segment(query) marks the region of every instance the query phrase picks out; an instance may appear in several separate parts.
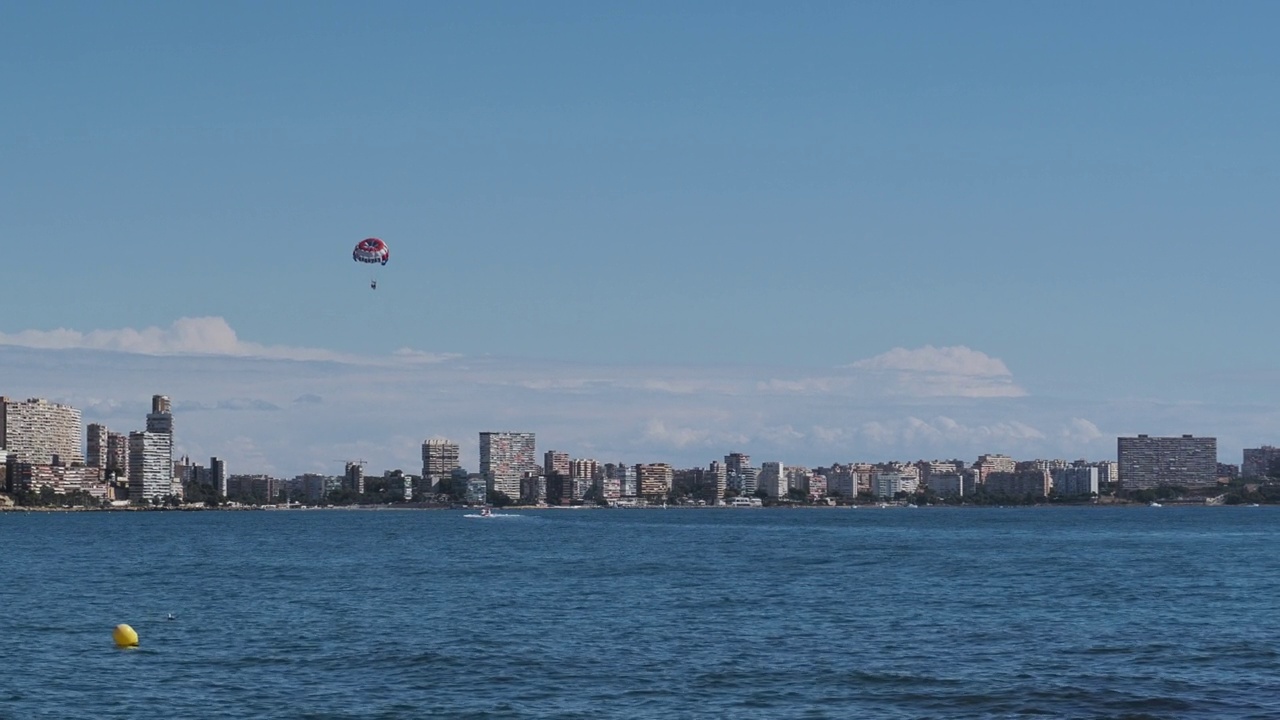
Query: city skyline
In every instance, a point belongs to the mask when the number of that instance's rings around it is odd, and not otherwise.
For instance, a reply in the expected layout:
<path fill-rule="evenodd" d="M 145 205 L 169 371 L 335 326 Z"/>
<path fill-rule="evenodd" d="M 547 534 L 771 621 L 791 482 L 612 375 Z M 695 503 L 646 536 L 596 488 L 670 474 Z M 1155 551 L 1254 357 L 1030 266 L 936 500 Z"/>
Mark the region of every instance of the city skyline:
<path fill-rule="evenodd" d="M 9 139 L 0 176 L 0 235 L 15 248 L 0 310 L 0 362 L 7 392 L 78 405 L 88 421 L 117 426 L 153 391 L 184 399 L 186 451 L 280 474 L 323 470 L 336 455 L 413 469 L 421 439 L 518 426 L 587 456 L 694 464 L 733 448 L 785 462 L 818 464 L 846 457 L 972 456 L 993 450 L 1028 456 L 1112 456 L 1108 438 L 1124 435 L 1215 435 L 1226 458 L 1280 436 L 1280 336 L 1260 330 L 1257 315 L 1277 306 L 1274 198 L 1280 193 L 1279 97 L 1256 89 L 1280 70 L 1275 4 L 1024 5 L 1019 3 L 744 5 L 669 3 L 609 6 L 553 1 L 535 6 L 399 3 L 300 8 L 238 4 L 130 6 L 15 4 L 0 7 L 0 63 L 11 70 L 0 134 Z M 386 240 L 392 256 L 373 291 L 350 248 L 370 235 Z"/>
<path fill-rule="evenodd" d="M 961 458 L 881 462 L 852 458 L 823 467 L 766 460 L 753 467 L 747 454 L 735 450 L 703 467 L 679 468 L 668 462 L 614 464 L 554 449 L 543 451 L 544 463 L 537 462 L 536 432 L 479 431 L 479 472 L 470 472 L 458 462 L 460 443 L 433 437 L 421 443 L 422 474 L 416 476 L 399 468 L 384 470 L 377 494 L 386 501 L 429 502 L 441 495 L 499 504 L 644 503 L 688 502 L 691 497 L 711 506 L 742 495 L 771 499 L 820 501 L 867 496 L 896 499 L 922 490 L 957 500 L 983 489 L 979 495 L 1076 500 L 1114 492 L 1201 492 L 1233 482 L 1275 475 L 1275 446 L 1245 449 L 1241 465 L 1220 462 L 1216 437 L 1137 435 L 1117 438 L 1117 461 L 1055 458 L 1017 459 L 1001 453 L 985 453 L 971 463 Z M 202 504 L 218 497 L 265 502 L 299 492 L 313 502 L 348 503 L 366 493 L 365 458 L 344 460 L 344 477 L 310 472 L 285 479 L 258 472 L 228 474 L 224 460 L 211 456 L 208 469 L 186 456 L 174 462 L 172 401 L 167 395 L 152 395 L 145 431 L 129 431 L 127 460 L 112 460 L 111 439 L 120 435 L 95 422 L 82 427 L 79 409 L 37 398 L 20 401 L 0 396 L 0 458 L 6 458 L 6 491 L 49 503 L 48 492 L 69 494 L 76 501 L 120 501 L 119 479 L 126 476 L 128 501 L 147 504 L 179 502 L 190 492 Z M 1205 504 L 1240 503 L 1238 495 L 1205 497 Z"/>
<path fill-rule="evenodd" d="M 528 428 L 538 433 L 539 445 L 606 462 L 666 462 L 693 468 L 733 451 L 794 465 L 817 466 L 856 458 L 877 461 L 978 456 L 992 451 L 1020 457 L 1115 459 L 1115 437 L 1129 435 L 1214 435 L 1224 461 L 1239 463 L 1243 448 L 1274 444 L 1274 435 L 1230 433 L 1232 424 L 1201 410 L 1204 420 L 1190 423 L 1183 405 L 1151 403 L 1147 419 L 1128 407 L 1126 424 L 1102 424 L 1036 399 L 998 361 L 974 351 L 943 349 L 889 353 L 846 368 L 779 375 L 771 368 L 720 367 L 659 369 L 577 365 L 565 367 L 492 358 L 351 357 L 338 360 L 288 360 L 219 355 L 143 355 L 115 351 L 39 350 L 0 345 L 0 358 L 27 380 L 9 390 L 14 397 L 37 396 L 81 408 L 84 423 L 131 429 L 148 410 L 146 401 L 159 387 L 172 397 L 182 430 L 175 437 L 174 455 L 223 457 L 231 467 L 281 475 L 332 472 L 336 461 L 363 457 L 378 466 L 412 471 L 421 466 L 421 442 L 434 436 L 459 442 L 462 465 L 478 468 L 476 433 L 496 427 Z M 81 366 L 114 373 L 109 384 L 77 371 Z"/>

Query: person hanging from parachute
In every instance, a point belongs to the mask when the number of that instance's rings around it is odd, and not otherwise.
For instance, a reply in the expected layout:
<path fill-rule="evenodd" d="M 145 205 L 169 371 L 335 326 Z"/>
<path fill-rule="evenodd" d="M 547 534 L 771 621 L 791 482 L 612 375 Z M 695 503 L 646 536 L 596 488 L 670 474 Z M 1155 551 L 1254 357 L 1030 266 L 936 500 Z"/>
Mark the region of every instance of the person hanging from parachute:
<path fill-rule="evenodd" d="M 389 258 L 389 250 L 385 242 L 377 238 L 368 238 L 357 243 L 353 251 L 353 260 L 362 263 L 372 264 L 376 267 L 386 265 Z M 377 280 L 371 271 L 370 285 L 371 289 L 377 289 Z"/>

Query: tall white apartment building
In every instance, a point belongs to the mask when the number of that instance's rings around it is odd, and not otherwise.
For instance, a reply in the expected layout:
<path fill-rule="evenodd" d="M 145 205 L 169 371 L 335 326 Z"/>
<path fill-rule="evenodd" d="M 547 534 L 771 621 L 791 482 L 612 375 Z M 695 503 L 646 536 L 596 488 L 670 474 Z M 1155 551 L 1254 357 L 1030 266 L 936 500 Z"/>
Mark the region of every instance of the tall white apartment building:
<path fill-rule="evenodd" d="M 771 461 L 762 463 L 756 479 L 757 489 L 764 490 L 768 497 L 776 499 L 786 497 L 788 490 L 788 483 L 784 463 Z"/>
<path fill-rule="evenodd" d="M 527 473 L 537 473 L 540 468 L 536 460 L 535 434 L 531 432 L 480 432 L 479 437 L 480 473 L 485 480 L 487 492 L 501 492 L 513 500 L 521 497 L 521 479 Z"/>
<path fill-rule="evenodd" d="M 169 467 L 169 477 L 170 485 L 174 475 L 173 470 L 173 443 L 174 426 L 170 400 L 168 396 L 162 395 L 152 395 L 151 412 L 146 415 L 146 433 L 150 434 L 167 436 L 167 460 Z M 132 499 L 134 493 L 132 475 L 130 481 L 130 495 Z M 133 454 L 131 438 L 131 467 Z M 169 494 L 168 490 L 160 496 Z M 147 471 L 143 471 L 144 476 Z"/>
<path fill-rule="evenodd" d="M 172 492 L 172 435 L 168 433 L 131 432 L 129 436 L 129 491 L 130 501 L 135 503 L 148 502 L 163 498 Z"/>
<path fill-rule="evenodd" d="M 73 407 L 35 398 L 19 402 L 0 396 L 0 445 L 16 457 L 17 462 L 36 464 L 51 464 L 55 457 L 64 465 L 85 462 L 81 447 L 81 411 Z"/>
<path fill-rule="evenodd" d="M 710 482 L 707 484 L 714 485 L 713 497 L 711 499 L 711 504 L 718 506 L 724 504 L 724 498 L 727 487 L 727 477 L 728 473 L 725 464 L 718 461 L 714 461 L 710 463 L 708 473 Z"/>

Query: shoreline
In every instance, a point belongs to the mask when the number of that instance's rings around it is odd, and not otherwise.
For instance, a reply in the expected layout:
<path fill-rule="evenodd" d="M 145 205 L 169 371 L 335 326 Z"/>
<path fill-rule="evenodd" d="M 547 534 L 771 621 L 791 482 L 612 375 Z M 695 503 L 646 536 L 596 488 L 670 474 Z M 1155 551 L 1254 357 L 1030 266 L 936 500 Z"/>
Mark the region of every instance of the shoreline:
<path fill-rule="evenodd" d="M 1051 503 L 1023 505 L 940 504 L 930 505 L 879 504 L 827 505 L 775 505 L 759 507 L 705 506 L 682 505 L 613 507 L 586 505 L 571 506 L 553 505 L 542 506 L 522 505 L 511 505 L 496 509 L 503 511 L 583 511 L 630 510 L 653 511 L 671 510 L 682 511 L 707 511 L 812 510 L 816 511 L 912 509 L 1005 509 L 1108 508 L 1150 508 L 1147 502 L 1123 502 L 1099 503 Z M 474 510 L 483 506 L 425 506 L 403 505 L 290 506 L 182 507 L 111 507 L 107 508 L 0 505 L 0 513 L 72 513 L 91 512 L 124 513 L 187 512 L 250 512 L 391 511 L 426 511 L 430 512 Z M 1156 509 L 1186 507 L 1209 508 L 1239 508 L 1265 507 L 1271 504 L 1240 504 L 1230 505 L 1222 503 L 1165 501 Z"/>

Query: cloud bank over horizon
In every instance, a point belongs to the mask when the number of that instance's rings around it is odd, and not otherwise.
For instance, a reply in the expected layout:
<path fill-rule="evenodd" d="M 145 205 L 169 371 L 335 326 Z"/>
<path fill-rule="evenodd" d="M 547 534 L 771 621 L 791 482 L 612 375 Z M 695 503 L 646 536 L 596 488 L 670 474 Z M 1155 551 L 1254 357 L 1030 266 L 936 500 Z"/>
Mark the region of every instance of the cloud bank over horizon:
<path fill-rule="evenodd" d="M 201 355 L 301 361 L 325 361 L 357 364 L 378 362 L 370 357 L 339 353 L 324 349 L 262 344 L 241 340 L 224 318 L 215 316 L 177 318 L 168 328 L 152 326 L 139 329 L 129 328 L 93 330 L 86 332 L 63 328 L 51 330 L 25 330 L 10 334 L 0 332 L 0 345 L 49 350 L 98 350 L 157 356 L 186 356 Z M 392 359 L 416 362 L 434 362 L 447 357 L 404 348 L 393 354 Z"/>
<path fill-rule="evenodd" d="M 45 398 L 81 408 L 84 419 L 124 432 L 142 426 L 151 394 L 167 394 L 174 400 L 177 450 L 203 463 L 211 454 L 227 459 L 231 472 L 338 473 L 345 459 L 366 458 L 372 473 L 397 467 L 415 473 L 420 466 L 420 445 L 428 437 L 445 437 L 461 443 L 463 466 L 475 471 L 478 431 L 520 430 L 537 432 L 539 452 L 555 449 L 605 462 L 671 462 L 679 466 L 703 465 L 733 451 L 747 452 L 757 459 L 813 466 L 835 462 L 956 457 L 971 460 L 981 453 L 1000 452 L 1019 457 L 1114 458 L 1116 435 L 1138 431 L 1172 414 L 1161 403 L 1071 403 L 1036 397 L 1020 384 L 1003 361 L 967 346 L 900 348 L 823 369 L 752 366 L 611 365 L 461 355 L 406 349 L 383 357 L 340 354 L 321 349 L 259 344 L 240 339 L 222 317 L 181 318 L 167 328 L 0 332 L 0 366 L 6 369 L 1 395 Z M 1200 424 L 1243 425 L 1230 409 L 1205 406 Z"/>

